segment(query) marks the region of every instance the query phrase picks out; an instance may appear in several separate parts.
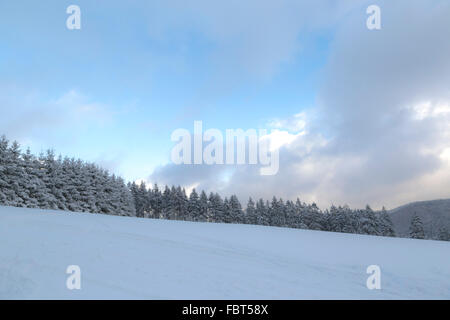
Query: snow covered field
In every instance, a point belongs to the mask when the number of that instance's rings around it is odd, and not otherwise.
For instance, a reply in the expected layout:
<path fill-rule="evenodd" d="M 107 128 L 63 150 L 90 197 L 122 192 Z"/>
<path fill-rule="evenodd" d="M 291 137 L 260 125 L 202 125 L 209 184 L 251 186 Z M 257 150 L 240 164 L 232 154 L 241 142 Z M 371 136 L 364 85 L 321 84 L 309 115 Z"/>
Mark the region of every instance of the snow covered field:
<path fill-rule="evenodd" d="M 90 299 L 94 298 L 157 299 L 410 299 L 425 298 L 450 299 L 450 242 L 390 238 L 257 226 L 181 222 L 6 207 L 0 207 L 0 299 L 24 298 Z M 81 290 L 68 290 L 66 286 L 66 269 L 68 265 L 79 265 L 81 269 Z M 369 290 L 366 286 L 366 267 L 376 264 L 381 267 L 381 290 Z"/>

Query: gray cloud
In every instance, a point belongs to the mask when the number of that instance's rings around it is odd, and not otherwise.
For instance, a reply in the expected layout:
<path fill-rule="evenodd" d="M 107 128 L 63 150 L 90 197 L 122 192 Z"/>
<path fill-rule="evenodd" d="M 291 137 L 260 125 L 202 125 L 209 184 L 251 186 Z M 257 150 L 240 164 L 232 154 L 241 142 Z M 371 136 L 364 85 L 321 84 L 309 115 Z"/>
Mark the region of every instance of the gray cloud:
<path fill-rule="evenodd" d="M 324 77 L 312 118 L 306 124 L 307 134 L 280 150 L 280 170 L 276 176 L 259 176 L 256 168 L 251 166 L 237 167 L 225 184 L 217 179 L 225 169 L 206 166 L 184 167 L 168 166 L 159 168 L 149 179 L 163 179 L 167 176 L 178 177 L 178 181 L 218 189 L 224 193 L 239 193 L 244 199 L 249 195 L 266 198 L 274 195 L 290 198 L 298 196 L 325 206 L 334 203 L 361 206 L 367 203 L 391 206 L 425 197 L 441 197 L 449 194 L 443 187 L 450 188 L 450 184 L 441 179 L 447 179 L 450 168 L 450 162 L 441 156 L 446 148 L 450 148 L 450 113 L 431 114 L 421 118 L 416 109 L 426 103 L 432 110 L 439 105 L 450 106 L 450 30 L 450 4 L 446 1 L 425 2 L 421 1 L 379 1 L 382 11 L 382 31 L 370 31 L 365 28 L 366 15 L 363 10 L 346 11 L 345 21 L 340 25 L 331 47 L 331 55 L 324 71 Z M 321 17 L 321 21 L 330 20 L 330 10 L 323 6 L 323 12 L 314 11 L 313 17 Z M 298 44 L 296 38 L 287 36 L 285 48 L 293 48 Z M 306 28 L 318 28 L 310 20 L 306 20 Z M 275 66 L 283 62 L 281 58 L 272 60 Z M 261 65 L 268 63 L 262 59 Z"/>

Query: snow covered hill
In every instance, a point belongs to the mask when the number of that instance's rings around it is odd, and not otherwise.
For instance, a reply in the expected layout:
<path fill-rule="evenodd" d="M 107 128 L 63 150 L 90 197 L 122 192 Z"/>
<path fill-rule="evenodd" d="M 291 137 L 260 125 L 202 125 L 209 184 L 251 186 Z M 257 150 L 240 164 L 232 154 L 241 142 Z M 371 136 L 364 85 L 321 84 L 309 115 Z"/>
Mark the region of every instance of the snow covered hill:
<path fill-rule="evenodd" d="M 259 226 L 181 222 L 102 215 L 4 207 L 0 207 L 0 298 L 36 298 L 89 299 L 93 298 L 172 299 L 346 299 L 408 299 L 425 298 L 450 299 L 450 242 L 390 238 Z M 66 268 L 70 265 L 78 265 L 81 269 L 81 290 L 68 290 Z M 368 290 L 366 268 L 370 265 L 378 265 L 381 269 L 381 290 Z"/>

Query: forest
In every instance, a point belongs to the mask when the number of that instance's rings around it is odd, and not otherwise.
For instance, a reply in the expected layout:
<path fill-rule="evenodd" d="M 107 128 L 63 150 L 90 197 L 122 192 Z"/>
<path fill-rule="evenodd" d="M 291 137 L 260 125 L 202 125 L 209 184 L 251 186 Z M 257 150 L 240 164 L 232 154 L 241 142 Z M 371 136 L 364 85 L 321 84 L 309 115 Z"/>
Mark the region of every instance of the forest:
<path fill-rule="evenodd" d="M 374 211 L 368 205 L 363 209 L 352 209 L 347 206 L 335 206 L 322 210 L 314 203 L 308 204 L 297 198 L 294 202 L 274 197 L 270 200 L 259 199 L 255 201 L 251 197 L 244 208 L 241 204 L 237 195 L 222 198 L 218 193 L 193 190 L 188 195 L 185 189 L 179 186 L 165 186 L 160 189 L 159 185 L 148 186 L 143 182 L 138 185 L 133 182 L 125 182 L 122 178 L 110 173 L 97 165 L 77 159 L 60 156 L 56 157 L 54 151 L 50 150 L 37 156 L 33 155 L 28 148 L 24 153 L 17 142 L 10 143 L 3 135 L 0 139 L 0 205 L 10 206 L 96 213 L 147 218 L 205 222 L 249 224 L 328 231 L 385 236 L 395 236 L 393 225 L 386 210 Z"/>

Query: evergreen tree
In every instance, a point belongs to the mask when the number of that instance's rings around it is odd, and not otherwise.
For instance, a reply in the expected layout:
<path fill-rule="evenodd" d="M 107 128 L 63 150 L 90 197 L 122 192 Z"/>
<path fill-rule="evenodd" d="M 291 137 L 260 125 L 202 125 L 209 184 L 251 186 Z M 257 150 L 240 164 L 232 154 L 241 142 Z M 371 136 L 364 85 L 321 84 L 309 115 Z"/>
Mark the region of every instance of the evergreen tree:
<path fill-rule="evenodd" d="M 209 207 L 208 198 L 205 192 L 205 191 L 202 190 L 200 197 L 199 204 L 199 212 L 198 221 L 202 221 L 204 222 L 208 221 L 208 211 Z"/>
<path fill-rule="evenodd" d="M 308 229 L 315 230 L 322 230 L 323 218 L 321 214 L 319 209 L 315 203 L 311 203 L 313 204 L 307 206 L 303 209 L 302 216 L 302 220 L 307 227 Z"/>
<path fill-rule="evenodd" d="M 17 141 L 14 141 L 7 152 L 6 175 L 7 182 L 10 188 L 10 192 L 9 205 L 21 207 L 26 207 L 30 202 L 28 190 L 29 177 L 28 177 L 21 158 L 21 154 L 20 147 Z"/>
<path fill-rule="evenodd" d="M 270 225 L 270 221 L 269 210 L 268 205 L 262 200 L 264 199 L 260 199 L 257 203 L 256 205 L 257 223 L 259 225 L 263 225 L 267 226 Z"/>
<path fill-rule="evenodd" d="M 218 193 L 210 193 L 209 200 L 209 218 L 211 222 L 224 222 L 226 213 L 226 206 L 224 202 Z"/>
<path fill-rule="evenodd" d="M 218 220 L 217 222 L 230 223 L 232 222 L 231 213 L 231 209 L 228 198 L 226 197 L 225 196 L 223 203 L 223 205 L 222 216 L 217 215 L 215 216 L 219 219 Z"/>
<path fill-rule="evenodd" d="M 144 217 L 148 214 L 150 210 L 149 209 L 150 206 L 149 201 L 150 201 L 148 191 L 146 185 L 144 181 L 142 181 L 137 189 L 135 199 L 135 203 L 136 215 L 139 217 Z"/>
<path fill-rule="evenodd" d="M 361 220 L 359 233 L 363 234 L 372 235 L 382 235 L 381 228 L 382 227 L 381 222 L 378 218 L 375 212 L 371 209 L 369 205 L 367 205 L 365 209 L 361 211 L 360 216 Z"/>
<path fill-rule="evenodd" d="M 36 173 L 35 168 L 35 162 L 34 164 L 35 159 L 31 152 L 29 148 L 28 148 L 23 156 L 22 156 L 25 175 L 27 177 L 25 186 L 26 190 L 27 198 L 25 202 L 25 206 L 29 208 L 39 208 L 40 206 L 39 200 L 43 200 L 41 192 L 42 188 L 44 187 L 42 181 L 40 181 Z"/>
<path fill-rule="evenodd" d="M 257 212 L 256 209 L 255 204 L 251 197 L 250 197 L 247 205 L 245 217 L 245 223 L 250 224 L 257 224 L 258 220 Z"/>
<path fill-rule="evenodd" d="M 229 219 L 229 223 L 243 223 L 243 214 L 242 207 L 236 195 L 232 195 L 230 198 L 229 203 L 229 216 L 228 214 Z"/>
<path fill-rule="evenodd" d="M 200 221 L 201 213 L 200 199 L 194 187 L 189 197 L 188 210 L 188 216 L 187 220 L 194 221 Z"/>
<path fill-rule="evenodd" d="M 8 182 L 6 176 L 7 152 L 9 143 L 5 136 L 1 136 L 0 139 L 0 204 L 4 205 L 8 205 L 8 199 L 9 187 Z"/>
<path fill-rule="evenodd" d="M 439 230 L 439 233 L 438 240 L 445 241 L 450 241 L 450 235 L 446 226 L 441 226 Z"/>
<path fill-rule="evenodd" d="M 169 212 L 170 212 L 174 209 L 172 208 L 174 205 L 172 199 L 171 192 L 170 188 L 166 185 L 163 192 L 162 197 L 161 215 L 160 218 L 163 219 L 169 219 Z"/>
<path fill-rule="evenodd" d="M 151 191 L 150 196 L 151 216 L 152 218 L 156 218 L 159 219 L 161 215 L 162 209 L 162 204 L 163 198 L 162 200 L 162 195 L 157 184 L 155 183 L 153 188 Z"/>
<path fill-rule="evenodd" d="M 423 239 L 425 238 L 424 227 L 423 229 L 423 224 L 420 218 L 417 214 L 413 214 L 415 215 L 412 217 L 410 228 L 410 237 L 416 239 Z"/>
<path fill-rule="evenodd" d="M 381 231 L 382 235 L 391 237 L 395 237 L 394 225 L 389 215 L 384 206 L 383 206 L 380 217 L 381 219 L 381 225 L 382 229 Z"/>

